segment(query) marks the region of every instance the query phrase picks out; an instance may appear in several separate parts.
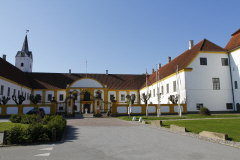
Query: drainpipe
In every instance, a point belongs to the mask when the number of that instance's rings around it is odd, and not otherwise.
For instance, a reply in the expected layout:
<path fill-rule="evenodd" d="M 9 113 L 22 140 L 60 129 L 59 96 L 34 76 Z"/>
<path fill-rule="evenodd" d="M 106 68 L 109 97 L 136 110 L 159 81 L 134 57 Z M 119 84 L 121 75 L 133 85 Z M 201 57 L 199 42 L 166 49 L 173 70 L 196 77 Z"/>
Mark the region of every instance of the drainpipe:
<path fill-rule="evenodd" d="M 231 64 L 230 57 L 230 53 L 228 54 L 229 64 L 230 73 L 231 85 L 232 91 L 233 105 L 233 110 L 236 111 L 235 106 L 235 98 L 234 91 L 233 82 L 232 75 Z"/>

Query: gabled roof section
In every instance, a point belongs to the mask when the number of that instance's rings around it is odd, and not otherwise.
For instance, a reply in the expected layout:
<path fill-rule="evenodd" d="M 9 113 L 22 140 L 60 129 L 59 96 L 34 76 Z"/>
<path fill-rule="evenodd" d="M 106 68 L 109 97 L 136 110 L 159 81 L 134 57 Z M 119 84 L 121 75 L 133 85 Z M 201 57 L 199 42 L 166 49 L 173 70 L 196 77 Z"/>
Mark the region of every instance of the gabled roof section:
<path fill-rule="evenodd" d="M 187 50 L 177 57 L 167 64 L 162 67 L 157 71 L 156 71 L 149 76 L 148 81 L 148 85 L 150 85 L 157 81 L 156 72 L 158 72 L 159 77 L 158 79 L 160 80 L 174 73 L 176 73 L 177 67 L 178 65 L 178 69 L 179 71 L 188 67 L 188 66 L 192 61 L 198 54 L 198 53 L 202 51 L 217 52 L 226 52 L 226 50 L 215 44 L 206 39 L 204 39 L 198 43 L 191 48 L 193 49 Z M 142 88 L 146 87 L 146 82 L 142 87 Z"/>
<path fill-rule="evenodd" d="M 8 62 L 4 60 L 1 57 L 0 60 L 0 76 L 7 79 L 15 82 L 21 85 L 23 85 L 27 87 L 31 88 L 30 84 L 26 76 L 26 74 L 19 69 Z"/>
<path fill-rule="evenodd" d="M 240 29 L 237 30 L 237 31 L 233 33 L 231 38 L 227 44 L 225 48 L 230 51 L 240 47 Z"/>
<path fill-rule="evenodd" d="M 59 73 L 27 73 L 29 78 L 31 79 L 31 84 L 34 90 L 35 89 L 66 89 L 66 86 L 82 78 L 91 78 L 96 80 L 100 82 L 101 84 L 106 85 L 108 89 L 121 90 L 136 90 L 140 89 L 140 88 L 145 81 L 145 75 L 141 75 L 121 74 L 107 74 L 109 75 L 103 74 L 77 74 L 71 73 L 73 74 Z"/>

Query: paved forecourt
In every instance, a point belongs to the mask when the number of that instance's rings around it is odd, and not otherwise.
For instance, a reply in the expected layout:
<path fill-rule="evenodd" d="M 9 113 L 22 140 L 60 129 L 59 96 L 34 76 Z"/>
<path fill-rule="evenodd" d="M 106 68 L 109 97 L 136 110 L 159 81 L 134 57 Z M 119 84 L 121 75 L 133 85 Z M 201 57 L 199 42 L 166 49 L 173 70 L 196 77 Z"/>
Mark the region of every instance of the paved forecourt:
<path fill-rule="evenodd" d="M 162 159 L 165 160 L 224 160 L 229 159 L 234 160 L 238 160 L 240 156 L 240 149 L 235 148 L 206 141 L 165 131 L 164 129 L 158 128 L 154 128 L 134 122 L 129 122 L 117 119 L 118 118 L 87 118 L 83 119 L 74 119 L 68 120 L 68 133 L 64 142 L 55 144 L 30 146 L 10 147 L 6 147 L 0 148 L 0 160 L 23 160 L 27 159 L 36 160 L 90 160 L 98 159 L 107 160 L 147 160 L 145 159 L 154 160 Z"/>
<path fill-rule="evenodd" d="M 205 160 L 224 160 L 229 159 L 234 160 L 238 160 L 240 156 L 240 151 L 239 149 L 205 141 L 190 137 L 184 136 L 169 132 L 159 128 L 153 128 L 134 122 L 129 122 L 117 119 L 118 118 L 84 118 L 86 119 L 74 120 L 68 120 L 68 124 L 71 125 L 69 129 L 71 133 L 68 136 L 65 143 L 60 145 L 56 145 L 51 157 L 51 159 L 57 160 L 62 159 L 82 159 L 87 160 L 93 159 L 116 160 L 147 160 L 145 159 L 154 160 L 160 159 L 167 160 L 172 160 L 176 159 L 181 160 Z"/>

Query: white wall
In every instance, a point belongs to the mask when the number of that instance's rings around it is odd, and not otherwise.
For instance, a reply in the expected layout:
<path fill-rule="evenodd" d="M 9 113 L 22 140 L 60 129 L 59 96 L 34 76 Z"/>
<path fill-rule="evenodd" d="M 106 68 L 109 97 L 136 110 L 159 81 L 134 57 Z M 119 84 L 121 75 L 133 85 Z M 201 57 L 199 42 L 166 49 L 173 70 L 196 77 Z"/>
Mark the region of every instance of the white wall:
<path fill-rule="evenodd" d="M 173 81 L 176 81 L 176 82 L 177 83 L 176 77 L 176 75 L 173 76 L 168 78 L 157 82 L 147 88 L 141 89 L 140 92 L 140 96 L 142 96 L 142 92 L 143 93 L 147 94 L 147 91 L 149 94 L 151 90 L 151 97 L 149 100 L 149 104 L 158 104 L 157 92 L 157 88 L 159 88 L 159 92 L 162 93 L 162 85 L 164 90 L 163 93 L 160 98 L 160 104 L 171 104 L 171 103 L 168 98 L 169 98 L 170 95 L 177 95 L 177 92 L 174 92 L 173 89 Z M 181 72 L 178 74 L 179 80 L 180 87 L 179 85 L 180 91 L 180 101 L 183 105 L 184 104 L 186 100 L 185 77 L 185 72 Z M 167 84 L 169 84 L 169 93 L 167 93 Z M 155 95 L 154 97 L 153 91 L 155 88 Z M 141 101 L 141 105 L 142 104 L 145 102 Z M 176 83 L 176 87 L 177 87 L 177 85 Z"/>
<path fill-rule="evenodd" d="M 14 104 L 16 103 L 12 100 L 12 96 L 15 88 L 16 91 L 16 97 L 18 94 L 18 90 L 20 93 L 20 95 L 22 91 L 25 96 L 25 93 L 30 95 L 31 94 L 31 90 L 27 88 L 23 87 L 20 86 L 15 84 L 16 83 L 12 83 L 8 81 L 4 80 L 0 78 L 0 88 L 2 84 L 4 87 L 4 91 L 3 95 L 0 95 L 0 98 L 2 98 L 2 96 L 7 96 L 8 92 L 8 87 L 10 87 L 10 99 L 8 103 L 6 104 Z M 22 103 L 25 104 L 29 104 L 30 102 L 29 98 L 28 100 L 26 95 L 26 100 Z"/>
<path fill-rule="evenodd" d="M 32 72 L 32 66 L 33 60 L 29 57 L 16 57 L 15 60 L 15 66 L 24 72 Z M 21 63 L 24 63 L 24 66 L 22 67 L 21 68 Z"/>
<path fill-rule="evenodd" d="M 232 99 L 231 82 L 230 77 L 229 66 L 222 66 L 221 58 L 228 58 L 228 54 L 206 53 L 200 53 L 195 59 L 188 67 L 194 69 L 190 72 L 186 72 L 186 80 L 188 111 L 196 111 L 196 104 L 201 103 L 211 111 L 227 111 L 226 107 L 226 103 L 232 103 Z M 220 90 L 213 90 L 212 78 L 220 78 Z M 207 57 L 207 65 L 200 65 L 200 57 Z"/>

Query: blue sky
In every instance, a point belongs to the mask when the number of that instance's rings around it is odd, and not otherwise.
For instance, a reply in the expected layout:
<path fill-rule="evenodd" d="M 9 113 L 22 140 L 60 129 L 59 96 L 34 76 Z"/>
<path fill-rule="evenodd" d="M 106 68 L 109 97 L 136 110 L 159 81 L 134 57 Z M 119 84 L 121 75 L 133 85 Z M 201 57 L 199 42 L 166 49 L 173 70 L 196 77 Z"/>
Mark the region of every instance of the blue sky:
<path fill-rule="evenodd" d="M 195 44 L 205 38 L 223 47 L 224 47 L 230 38 L 232 33 L 240 28 L 239 11 L 240 1 L 234 0 L 203 0 L 199 1 L 191 0 L 37 0 L 0 0 L 0 54 L 7 54 L 7 60 L 14 65 L 16 52 L 21 49 L 26 29 L 30 30 L 29 37 L 29 46 L 34 58 L 33 69 L 34 72 L 58 72 L 65 73 L 71 68 L 73 73 L 83 73 L 86 71 L 85 62 L 88 61 L 88 73 L 105 73 L 106 68 L 111 73 L 142 74 L 148 67 L 148 72 L 159 63 L 166 64 L 168 56 L 175 57 L 188 49 L 188 40 L 194 39 Z"/>

